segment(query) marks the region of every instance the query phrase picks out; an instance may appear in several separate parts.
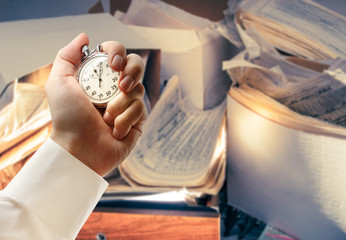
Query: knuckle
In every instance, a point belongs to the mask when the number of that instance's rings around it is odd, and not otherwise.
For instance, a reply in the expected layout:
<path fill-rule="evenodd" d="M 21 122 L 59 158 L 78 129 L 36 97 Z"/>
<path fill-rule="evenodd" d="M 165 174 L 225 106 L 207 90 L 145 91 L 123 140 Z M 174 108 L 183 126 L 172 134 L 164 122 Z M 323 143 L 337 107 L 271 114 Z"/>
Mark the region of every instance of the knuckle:
<path fill-rule="evenodd" d="M 136 111 L 136 115 L 142 114 L 143 112 L 144 103 L 140 100 L 136 99 L 138 100 L 135 100 L 132 104 L 132 106 L 134 110 L 135 113 Z"/>
<path fill-rule="evenodd" d="M 125 117 L 124 117 L 119 116 L 115 118 L 114 122 L 114 126 L 120 133 L 124 133 L 122 132 L 129 128 L 130 124 Z"/>
<path fill-rule="evenodd" d="M 128 60 L 131 64 L 132 71 L 138 75 L 141 75 L 144 70 L 144 64 L 142 59 L 139 55 L 132 53 L 127 56 Z"/>
<path fill-rule="evenodd" d="M 135 89 L 136 89 L 137 94 L 141 97 L 143 97 L 145 93 L 145 88 L 142 83 L 138 83 Z"/>

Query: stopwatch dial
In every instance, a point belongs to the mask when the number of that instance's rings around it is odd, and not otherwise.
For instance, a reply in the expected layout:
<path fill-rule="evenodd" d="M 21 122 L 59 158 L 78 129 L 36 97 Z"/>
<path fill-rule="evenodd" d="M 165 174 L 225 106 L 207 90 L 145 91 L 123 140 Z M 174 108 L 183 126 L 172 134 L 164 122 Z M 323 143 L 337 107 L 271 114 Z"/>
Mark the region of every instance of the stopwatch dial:
<path fill-rule="evenodd" d="M 85 63 L 80 72 L 79 82 L 85 92 L 92 102 L 97 103 L 106 103 L 119 92 L 118 86 L 117 84 L 120 76 L 120 72 L 117 72 L 111 69 L 109 65 L 106 57 L 97 57 L 92 59 Z"/>

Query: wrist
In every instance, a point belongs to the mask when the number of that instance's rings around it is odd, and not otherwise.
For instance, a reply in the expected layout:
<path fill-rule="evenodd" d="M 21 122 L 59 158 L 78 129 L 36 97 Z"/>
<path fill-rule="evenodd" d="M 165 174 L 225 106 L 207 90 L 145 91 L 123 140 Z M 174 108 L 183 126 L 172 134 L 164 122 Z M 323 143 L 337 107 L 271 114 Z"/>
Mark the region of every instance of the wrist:
<path fill-rule="evenodd" d="M 88 150 L 88 144 L 84 143 L 82 139 L 86 139 L 81 136 L 77 137 L 75 134 L 68 132 L 61 133 L 53 129 L 50 138 L 56 143 L 69 153 L 74 157 L 84 164 L 99 175 L 104 176 L 107 172 L 103 169 L 101 164 L 97 164 L 97 163 L 90 152 Z"/>

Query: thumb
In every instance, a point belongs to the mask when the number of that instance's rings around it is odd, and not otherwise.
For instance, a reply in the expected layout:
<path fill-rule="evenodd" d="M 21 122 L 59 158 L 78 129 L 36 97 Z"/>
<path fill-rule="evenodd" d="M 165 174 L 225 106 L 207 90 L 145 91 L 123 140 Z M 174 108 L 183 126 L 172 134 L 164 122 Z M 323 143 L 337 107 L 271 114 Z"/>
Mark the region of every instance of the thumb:
<path fill-rule="evenodd" d="M 81 33 L 66 46 L 59 51 L 55 59 L 51 72 L 54 76 L 58 77 L 59 76 L 73 76 L 75 69 L 76 66 L 80 63 L 82 56 L 82 52 L 81 50 L 84 45 L 88 45 L 89 43 L 89 39 L 87 35 L 83 33 Z"/>

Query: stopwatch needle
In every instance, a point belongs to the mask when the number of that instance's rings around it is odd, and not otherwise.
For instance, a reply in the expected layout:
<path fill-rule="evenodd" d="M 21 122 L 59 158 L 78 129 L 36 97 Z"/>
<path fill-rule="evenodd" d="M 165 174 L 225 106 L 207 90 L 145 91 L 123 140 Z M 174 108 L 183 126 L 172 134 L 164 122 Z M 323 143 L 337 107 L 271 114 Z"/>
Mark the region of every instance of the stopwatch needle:
<path fill-rule="evenodd" d="M 101 86 L 102 78 L 101 78 L 103 70 L 102 65 L 102 63 L 100 63 L 99 66 L 99 88 L 101 88 Z"/>

